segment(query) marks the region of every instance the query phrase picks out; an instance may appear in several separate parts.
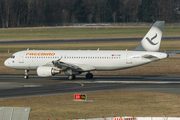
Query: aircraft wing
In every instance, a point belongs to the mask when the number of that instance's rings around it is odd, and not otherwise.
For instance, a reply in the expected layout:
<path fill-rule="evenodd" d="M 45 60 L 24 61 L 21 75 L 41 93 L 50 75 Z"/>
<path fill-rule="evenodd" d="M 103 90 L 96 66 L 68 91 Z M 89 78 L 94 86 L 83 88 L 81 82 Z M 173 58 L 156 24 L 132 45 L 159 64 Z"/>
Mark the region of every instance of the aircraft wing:
<path fill-rule="evenodd" d="M 59 60 L 52 61 L 53 65 L 57 67 L 62 69 L 63 70 L 67 70 L 65 69 L 69 68 L 76 71 L 91 71 L 96 69 L 92 66 L 84 64 L 75 63 L 63 62 L 59 59 Z"/>

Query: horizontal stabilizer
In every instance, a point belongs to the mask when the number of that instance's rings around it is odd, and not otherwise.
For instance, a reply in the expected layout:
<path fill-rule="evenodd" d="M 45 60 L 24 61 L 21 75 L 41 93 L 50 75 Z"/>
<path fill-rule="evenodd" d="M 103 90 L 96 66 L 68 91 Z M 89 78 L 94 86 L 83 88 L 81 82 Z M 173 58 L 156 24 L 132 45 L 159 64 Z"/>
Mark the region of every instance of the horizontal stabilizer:
<path fill-rule="evenodd" d="M 164 53 L 168 53 L 166 54 L 171 55 L 180 54 L 180 51 L 167 51 Z"/>

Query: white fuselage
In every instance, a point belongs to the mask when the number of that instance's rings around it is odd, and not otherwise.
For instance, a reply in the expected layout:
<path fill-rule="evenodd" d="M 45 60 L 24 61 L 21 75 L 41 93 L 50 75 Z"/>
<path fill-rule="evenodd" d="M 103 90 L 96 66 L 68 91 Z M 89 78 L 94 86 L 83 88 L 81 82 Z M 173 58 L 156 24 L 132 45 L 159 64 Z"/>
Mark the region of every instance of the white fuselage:
<path fill-rule="evenodd" d="M 95 68 L 94 70 L 116 70 L 128 68 L 137 66 L 160 60 L 168 57 L 169 56 L 165 53 L 157 52 L 137 51 L 127 51 L 101 50 L 29 50 L 25 51 L 21 51 L 13 54 L 14 57 L 9 58 L 3 63 L 8 67 L 16 69 L 31 70 L 36 70 L 39 66 L 46 65 L 46 64 L 59 59 L 63 62 L 70 63 L 68 64 L 78 65 L 91 66 Z"/>

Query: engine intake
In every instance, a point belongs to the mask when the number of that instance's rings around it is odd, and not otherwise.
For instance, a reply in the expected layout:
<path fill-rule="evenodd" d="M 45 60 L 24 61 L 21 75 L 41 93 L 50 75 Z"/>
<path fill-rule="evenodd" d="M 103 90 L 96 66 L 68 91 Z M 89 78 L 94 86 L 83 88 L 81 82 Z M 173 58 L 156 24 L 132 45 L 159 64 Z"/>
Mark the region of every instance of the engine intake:
<path fill-rule="evenodd" d="M 58 74 L 62 72 L 61 71 L 60 69 L 56 69 L 52 67 L 44 66 L 39 66 L 37 69 L 37 75 L 41 77 L 50 77 L 56 75 L 54 74 Z"/>

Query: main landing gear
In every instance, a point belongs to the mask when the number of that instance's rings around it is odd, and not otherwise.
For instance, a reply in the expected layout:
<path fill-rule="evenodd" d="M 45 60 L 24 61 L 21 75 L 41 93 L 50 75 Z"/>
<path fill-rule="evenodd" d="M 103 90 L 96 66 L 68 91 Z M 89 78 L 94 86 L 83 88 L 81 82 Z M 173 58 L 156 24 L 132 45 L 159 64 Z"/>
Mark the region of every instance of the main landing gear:
<path fill-rule="evenodd" d="M 93 78 L 93 74 L 89 72 L 86 74 L 86 79 L 92 79 Z M 72 75 L 69 75 L 68 78 L 70 80 L 76 79 L 76 77 L 73 73 Z"/>
<path fill-rule="evenodd" d="M 72 80 L 76 78 L 77 77 L 73 74 L 71 75 L 69 75 L 68 78 L 70 80 Z"/>
<path fill-rule="evenodd" d="M 89 72 L 86 74 L 86 78 L 88 79 L 92 79 L 93 78 L 93 74 Z"/>
<path fill-rule="evenodd" d="M 25 70 L 25 74 L 24 78 L 27 79 L 29 78 L 28 71 L 29 73 L 29 70 Z"/>

